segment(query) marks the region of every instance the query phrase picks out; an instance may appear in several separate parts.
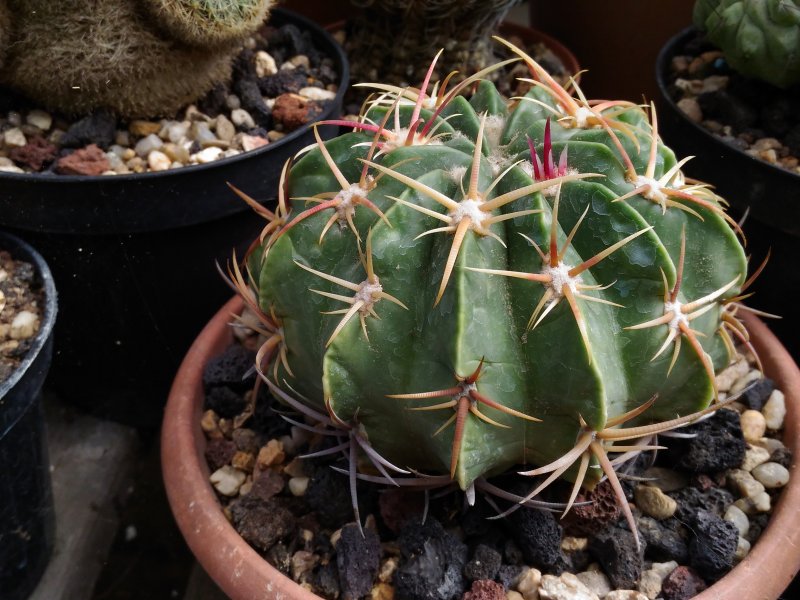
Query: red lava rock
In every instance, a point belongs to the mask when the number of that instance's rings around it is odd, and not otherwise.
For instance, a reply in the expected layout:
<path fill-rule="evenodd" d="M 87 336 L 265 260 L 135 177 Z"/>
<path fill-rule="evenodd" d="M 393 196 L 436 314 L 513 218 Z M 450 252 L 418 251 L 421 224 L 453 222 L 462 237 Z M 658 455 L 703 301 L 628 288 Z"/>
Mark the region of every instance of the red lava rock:
<path fill-rule="evenodd" d="M 489 580 L 478 580 L 473 582 L 471 589 L 463 595 L 463 600 L 505 600 L 505 592 L 503 586 L 496 582 Z"/>
<path fill-rule="evenodd" d="M 591 503 L 581 506 L 574 506 L 570 512 L 562 519 L 562 524 L 567 532 L 572 535 L 584 536 L 596 533 L 604 529 L 609 525 L 618 521 L 621 515 L 621 510 L 613 490 L 608 479 L 598 485 L 590 492 L 581 492 L 577 497 L 576 502 L 587 502 Z"/>
<path fill-rule="evenodd" d="M 709 490 L 713 488 L 719 487 L 716 481 L 706 474 L 701 473 L 694 476 L 691 481 L 691 485 L 696 488 L 703 492 L 707 492 Z"/>
<path fill-rule="evenodd" d="M 276 124 L 282 125 L 283 131 L 288 132 L 292 131 L 313 120 L 323 111 L 316 103 L 296 94 L 287 93 L 277 97 L 272 108 L 272 117 Z"/>
<path fill-rule="evenodd" d="M 704 581 L 700 578 L 698 574 L 689 567 L 683 566 L 679 566 L 669 574 L 663 582 L 661 596 L 666 600 L 686 600 L 693 597 L 702 591 L 707 587 Z"/>
<path fill-rule="evenodd" d="M 110 169 L 110 164 L 104 152 L 95 144 L 91 144 L 83 148 L 78 150 L 58 160 L 56 169 L 60 174 L 76 175 L 97 176 Z"/>
<path fill-rule="evenodd" d="M 10 151 L 9 156 L 14 162 L 28 167 L 35 171 L 41 171 L 44 166 L 52 162 L 57 157 L 57 147 L 40 136 L 30 138 L 25 146 L 14 148 Z"/>
<path fill-rule="evenodd" d="M 249 495 L 255 496 L 265 500 L 267 500 L 277 495 L 283 490 L 285 483 L 283 476 L 271 470 L 256 471 L 254 478 L 252 487 Z"/>
<path fill-rule="evenodd" d="M 230 463 L 237 450 L 235 443 L 223 438 L 218 439 L 212 439 L 208 440 L 205 451 L 205 456 L 210 468 L 216 470 Z"/>

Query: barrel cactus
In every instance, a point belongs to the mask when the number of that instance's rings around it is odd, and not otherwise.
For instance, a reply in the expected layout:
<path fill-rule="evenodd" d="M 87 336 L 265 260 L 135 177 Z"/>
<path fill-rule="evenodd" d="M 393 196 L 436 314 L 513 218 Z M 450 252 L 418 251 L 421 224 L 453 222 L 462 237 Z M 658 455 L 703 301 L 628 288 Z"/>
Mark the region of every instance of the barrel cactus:
<path fill-rule="evenodd" d="M 760 79 L 784 88 L 800 82 L 800 5 L 799 0 L 765 0 L 756 2 L 747 0 L 698 0 L 694 7 L 693 19 L 696 26 L 706 32 L 707 37 L 722 49 L 729 64 L 743 75 Z"/>
<path fill-rule="evenodd" d="M 256 207 L 269 221 L 242 268 L 232 265 L 231 276 L 250 307 L 262 318 L 264 341 L 256 365 L 273 394 L 315 422 L 314 430 L 341 438 L 325 453 L 346 452 L 350 458 L 350 477 L 425 487 L 453 482 L 472 495 L 476 489 L 502 493 L 485 478 L 524 463 L 526 475 L 548 475 L 525 496 L 504 496 L 528 504 L 555 478 L 574 481 L 570 504 L 581 486 L 591 489 L 605 473 L 624 502 L 614 466 L 652 446 L 653 436 L 689 422 L 719 407 L 713 372 L 728 362 L 734 336 L 746 341 L 747 334 L 735 316 L 746 280 L 746 259 L 734 224 L 708 185 L 685 181 L 674 154 L 658 140 L 656 112 L 624 101 L 592 101 L 572 96 L 520 49 L 511 47 L 529 65 L 535 84 L 524 98 L 503 99 L 490 82 L 474 77 L 453 89 L 430 93 L 428 77 L 418 90 L 376 86 L 380 93 L 348 134 L 316 144 L 285 169 L 276 211 Z M 467 85 L 478 86 L 469 101 L 458 93 Z"/>
<path fill-rule="evenodd" d="M 246 37 L 254 32 L 265 19 L 272 0 L 122 0 L 51 2 L 47 0 L 0 0 L 0 57 L 5 52 L 5 59 L 0 66 L 0 81 L 49 109 L 72 114 L 83 114 L 98 108 L 110 109 L 124 117 L 151 117 L 169 115 L 200 97 L 216 84 L 230 76 L 232 59 Z"/>

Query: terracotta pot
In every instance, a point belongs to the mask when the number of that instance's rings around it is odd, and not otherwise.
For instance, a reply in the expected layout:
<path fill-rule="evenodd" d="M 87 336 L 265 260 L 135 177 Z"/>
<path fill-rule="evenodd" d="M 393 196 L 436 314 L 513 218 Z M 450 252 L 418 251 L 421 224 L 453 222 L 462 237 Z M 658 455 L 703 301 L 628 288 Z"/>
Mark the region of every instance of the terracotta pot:
<path fill-rule="evenodd" d="M 290 598 L 309 600 L 319 598 L 277 571 L 242 539 L 225 517 L 209 481 L 210 473 L 204 457 L 205 441 L 200 425 L 203 398 L 202 373 L 207 361 L 225 350 L 232 340 L 230 327 L 231 315 L 242 310 L 242 302 L 236 298 L 228 302 L 205 327 L 188 352 L 176 376 L 166 407 L 161 438 L 163 471 L 168 498 L 179 527 L 201 566 L 223 591 L 234 600 L 252 600 Z M 745 598 L 752 600 L 776 599 L 788 585 L 800 567 L 800 529 L 796 526 L 800 515 L 800 473 L 795 462 L 791 467 L 792 477 L 775 508 L 769 525 L 748 556 L 725 577 L 695 599 L 702 600 Z M 785 393 L 787 408 L 785 441 L 795 457 L 800 455 L 800 371 L 782 345 L 761 321 L 749 315 L 744 317 L 767 373 Z"/>

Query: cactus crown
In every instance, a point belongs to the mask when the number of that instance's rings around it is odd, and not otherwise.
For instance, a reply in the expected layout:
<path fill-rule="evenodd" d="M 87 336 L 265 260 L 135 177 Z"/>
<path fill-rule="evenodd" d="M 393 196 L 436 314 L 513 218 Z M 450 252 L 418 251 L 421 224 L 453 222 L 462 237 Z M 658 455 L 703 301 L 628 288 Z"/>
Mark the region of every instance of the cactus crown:
<path fill-rule="evenodd" d="M 723 51 L 729 64 L 743 75 L 760 79 L 780 87 L 788 87 L 800 82 L 800 56 L 797 51 L 800 46 L 800 2 L 796 0 L 697 0 L 694 7 L 693 18 L 695 25 L 706 33 L 708 38 Z"/>
<path fill-rule="evenodd" d="M 238 265 L 231 266 L 231 279 L 264 324 L 264 341 L 256 365 L 273 394 L 317 423 L 311 428 L 340 440 L 323 453 L 347 452 L 353 489 L 357 477 L 423 488 L 456 482 L 470 494 L 479 489 L 531 505 L 540 491 L 558 477 L 574 481 L 569 507 L 581 486 L 591 488 L 605 472 L 624 502 L 615 467 L 653 445 L 654 435 L 685 424 L 718 407 L 713 371 L 728 361 L 733 337 L 747 339 L 736 316 L 745 282 L 746 260 L 729 215 L 707 185 L 686 181 L 672 152 L 659 142 L 656 113 L 625 101 L 593 101 L 571 95 L 522 51 L 504 41 L 528 64 L 534 79 L 526 97 L 505 100 L 480 73 L 448 91 L 446 81 L 431 88 L 430 73 L 418 90 L 376 84 L 379 93 L 350 132 L 323 144 L 320 138 L 295 164 L 285 166 L 275 213 L 249 201 L 269 221 L 247 259 L 248 283 Z M 525 497 L 504 493 L 485 479 L 516 464 L 539 465 L 523 474 L 548 476 Z M 356 468 L 361 457 L 373 465 L 363 474 Z M 477 84 L 470 102 L 458 92 Z"/>

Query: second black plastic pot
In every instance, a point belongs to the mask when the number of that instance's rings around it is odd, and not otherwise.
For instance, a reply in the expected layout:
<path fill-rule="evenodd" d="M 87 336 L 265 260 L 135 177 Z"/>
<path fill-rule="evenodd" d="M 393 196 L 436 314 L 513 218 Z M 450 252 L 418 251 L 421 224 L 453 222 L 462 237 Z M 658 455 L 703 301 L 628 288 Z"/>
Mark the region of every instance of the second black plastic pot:
<path fill-rule="evenodd" d="M 96 414 L 138 426 L 157 428 L 171 379 L 196 332 L 230 293 L 215 270 L 215 260 L 224 265 L 236 246 L 239 256 L 263 225 L 263 221 L 227 188 L 227 181 L 263 203 L 276 198 L 279 175 L 286 159 L 314 141 L 310 128 L 305 126 L 262 148 L 208 164 L 137 175 L 81 177 L 0 173 L 4 193 L 0 197 L 0 224 L 25 236 L 48 259 L 59 286 L 62 302 L 51 382 L 61 395 Z M 268 22 L 275 27 L 291 23 L 310 34 L 317 49 L 334 58 L 340 78 L 339 90 L 320 118 L 338 118 L 349 75 L 346 56 L 330 35 L 317 25 L 290 12 L 276 9 Z M 319 127 L 323 139 L 335 134 L 335 127 Z"/>
<path fill-rule="evenodd" d="M 800 175 L 762 161 L 728 144 L 685 116 L 671 96 L 670 66 L 673 57 L 682 54 L 684 46 L 698 34 L 694 28 L 688 28 L 671 38 L 659 54 L 656 66 L 656 76 L 660 94 L 657 104 L 660 134 L 678 157 L 695 156 L 682 168 L 687 175 L 713 185 L 717 193 L 730 202 L 730 213 L 737 220 L 749 213 L 743 225 L 752 272 L 771 251 L 771 259 L 751 289 L 756 295 L 747 301 L 747 305 L 781 316 L 781 320 L 768 320 L 768 326 L 776 332 L 794 356 L 800 356 L 800 319 L 797 315 L 796 300 L 800 295 L 800 271 L 797 267 L 797 260 L 800 255 Z"/>
<path fill-rule="evenodd" d="M 54 283 L 47 265 L 40 255 L 27 244 L 13 236 L 0 232 L 0 249 L 9 251 L 13 258 L 33 264 L 37 283 L 42 287 L 45 301 L 40 322 L 40 328 L 26 356 L 9 378 L 0 383 L 0 596 L 5 600 L 23 600 L 34 589 L 46 567 L 53 547 L 55 527 L 55 516 L 50 483 L 49 464 L 41 399 L 41 389 L 51 363 L 53 331 L 57 309 L 57 301 Z"/>

